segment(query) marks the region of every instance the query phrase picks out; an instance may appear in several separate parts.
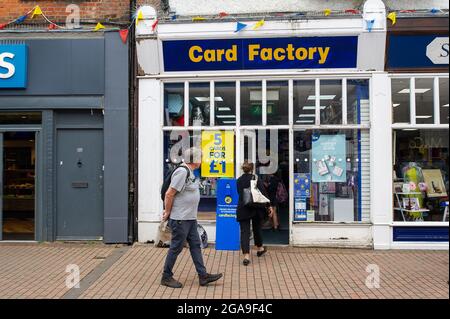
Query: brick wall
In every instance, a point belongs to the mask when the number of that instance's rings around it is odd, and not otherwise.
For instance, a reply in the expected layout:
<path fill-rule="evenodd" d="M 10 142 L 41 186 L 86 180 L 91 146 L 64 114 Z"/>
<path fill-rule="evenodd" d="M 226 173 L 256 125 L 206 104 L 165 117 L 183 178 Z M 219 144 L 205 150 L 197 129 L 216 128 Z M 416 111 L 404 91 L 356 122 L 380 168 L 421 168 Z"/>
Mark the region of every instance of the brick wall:
<path fill-rule="evenodd" d="M 48 18 L 55 22 L 65 22 L 67 15 L 66 9 L 69 4 L 77 4 L 80 8 L 80 17 L 82 22 L 100 21 L 105 22 L 109 21 L 114 22 L 129 22 L 130 0 L 89 0 L 85 1 L 77 0 L 71 0 L 67 1 L 61 0 L 34 1 L 24 0 L 0 0 L 0 23 L 5 23 L 18 18 L 37 5 L 39 5 Z M 36 17 L 36 22 L 40 21 L 41 17 Z"/>

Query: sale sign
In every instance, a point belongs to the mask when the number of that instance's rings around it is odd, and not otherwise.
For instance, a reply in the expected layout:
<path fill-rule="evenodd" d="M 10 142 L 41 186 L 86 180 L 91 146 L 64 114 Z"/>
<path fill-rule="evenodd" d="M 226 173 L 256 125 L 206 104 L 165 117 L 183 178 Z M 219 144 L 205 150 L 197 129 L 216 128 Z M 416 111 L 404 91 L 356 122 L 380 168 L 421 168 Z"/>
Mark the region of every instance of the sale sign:
<path fill-rule="evenodd" d="M 202 160 L 201 173 L 202 177 L 230 178 L 234 177 L 235 168 L 234 163 L 234 146 L 235 140 L 233 131 L 202 131 Z"/>

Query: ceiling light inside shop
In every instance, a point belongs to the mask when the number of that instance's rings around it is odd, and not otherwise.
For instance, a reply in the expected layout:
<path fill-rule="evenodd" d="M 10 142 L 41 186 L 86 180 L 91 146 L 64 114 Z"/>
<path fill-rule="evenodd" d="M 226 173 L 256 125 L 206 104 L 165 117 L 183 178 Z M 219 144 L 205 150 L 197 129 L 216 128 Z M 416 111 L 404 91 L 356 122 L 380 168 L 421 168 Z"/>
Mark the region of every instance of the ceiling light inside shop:
<path fill-rule="evenodd" d="M 335 95 L 321 95 L 320 98 L 320 100 L 332 100 L 337 96 Z M 316 100 L 316 96 L 310 96 L 309 95 L 308 100 Z"/>
<path fill-rule="evenodd" d="M 419 129 L 415 129 L 409 128 L 411 129 L 403 129 L 403 131 L 416 131 Z"/>
<path fill-rule="evenodd" d="M 433 117 L 430 115 L 418 115 L 420 116 L 416 116 L 416 118 L 421 119 L 428 119 Z"/>
<path fill-rule="evenodd" d="M 312 120 L 297 120 L 296 123 L 302 124 L 303 123 L 308 123 L 306 124 L 310 123 L 314 123 L 314 121 Z"/>
<path fill-rule="evenodd" d="M 441 107 L 449 107 L 449 104 L 446 104 Z"/>
<path fill-rule="evenodd" d="M 305 106 L 304 105 L 303 110 L 314 110 L 317 108 L 314 106 Z M 326 106 L 320 106 L 320 110 L 323 110 L 328 107 Z"/>
<path fill-rule="evenodd" d="M 300 113 L 299 118 L 303 118 L 310 117 L 315 118 L 315 114 L 301 114 Z"/>
<path fill-rule="evenodd" d="M 223 121 L 223 124 L 236 124 L 236 121 Z"/>
<path fill-rule="evenodd" d="M 208 102 L 210 101 L 210 97 L 195 97 L 195 99 L 199 102 Z M 215 97 L 214 100 L 218 102 L 223 102 L 223 98 L 219 97 Z"/>
<path fill-rule="evenodd" d="M 236 118 L 236 116 L 234 115 L 218 115 L 215 117 L 220 118 Z"/>
<path fill-rule="evenodd" d="M 393 106 L 394 108 L 400 106 L 400 103 L 396 103 L 398 104 L 393 104 Z"/>
<path fill-rule="evenodd" d="M 231 111 L 231 108 L 229 107 L 218 107 L 218 111 Z"/>
<path fill-rule="evenodd" d="M 423 94 L 431 90 L 432 89 L 415 89 L 415 93 L 418 94 Z M 398 92 L 400 94 L 408 94 L 410 93 L 410 89 L 404 89 Z"/>
<path fill-rule="evenodd" d="M 278 101 L 279 99 L 279 91 L 277 90 L 267 90 L 267 94 L 266 99 L 269 101 Z M 262 101 L 262 91 L 260 90 L 253 90 L 255 91 L 250 91 L 250 101 Z"/>

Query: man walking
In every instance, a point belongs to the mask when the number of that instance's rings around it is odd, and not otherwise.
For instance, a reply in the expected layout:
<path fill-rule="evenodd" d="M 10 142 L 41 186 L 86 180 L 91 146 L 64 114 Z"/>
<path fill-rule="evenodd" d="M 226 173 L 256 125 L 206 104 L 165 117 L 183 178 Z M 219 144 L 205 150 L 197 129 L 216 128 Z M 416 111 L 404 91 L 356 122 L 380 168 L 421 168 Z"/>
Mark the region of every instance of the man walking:
<path fill-rule="evenodd" d="M 199 277 L 199 282 L 201 286 L 205 286 L 209 283 L 219 280 L 223 274 L 208 274 L 204 265 L 201 247 L 201 243 L 197 229 L 197 215 L 200 198 L 199 183 L 195 178 L 193 171 L 201 167 L 201 151 L 197 149 L 191 148 L 186 151 L 184 155 L 185 162 L 173 172 L 170 185 L 165 195 L 165 210 L 163 216 L 164 221 L 169 220 L 169 225 L 172 231 L 172 238 L 169 251 L 165 262 L 161 285 L 173 288 L 182 288 L 182 284 L 173 278 L 172 271 L 178 256 L 181 252 L 184 246 L 185 241 L 188 242 L 192 259 Z"/>

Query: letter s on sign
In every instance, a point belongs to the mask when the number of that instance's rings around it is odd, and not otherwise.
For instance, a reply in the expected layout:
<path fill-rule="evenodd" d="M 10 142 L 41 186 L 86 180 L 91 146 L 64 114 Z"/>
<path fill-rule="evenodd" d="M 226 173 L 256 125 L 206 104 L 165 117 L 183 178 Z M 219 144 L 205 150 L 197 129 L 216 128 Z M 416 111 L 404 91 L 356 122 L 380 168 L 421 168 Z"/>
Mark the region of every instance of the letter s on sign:
<path fill-rule="evenodd" d="M 0 54 L 0 79 L 8 79 L 12 77 L 15 73 L 15 66 L 11 63 L 5 61 L 5 58 L 13 59 L 15 56 L 15 55 L 11 53 L 6 52 Z M 2 73 L 2 68 L 6 69 L 7 71 L 7 73 Z"/>

